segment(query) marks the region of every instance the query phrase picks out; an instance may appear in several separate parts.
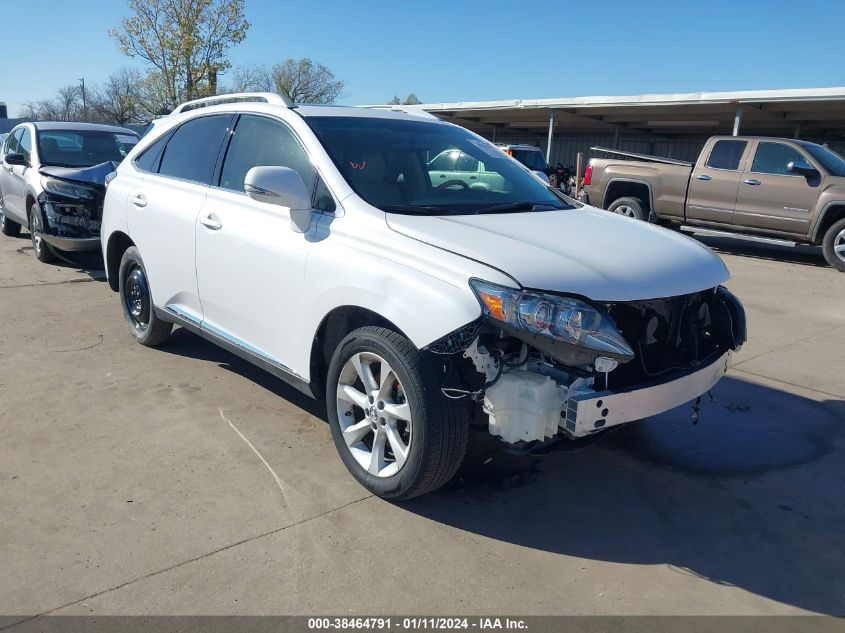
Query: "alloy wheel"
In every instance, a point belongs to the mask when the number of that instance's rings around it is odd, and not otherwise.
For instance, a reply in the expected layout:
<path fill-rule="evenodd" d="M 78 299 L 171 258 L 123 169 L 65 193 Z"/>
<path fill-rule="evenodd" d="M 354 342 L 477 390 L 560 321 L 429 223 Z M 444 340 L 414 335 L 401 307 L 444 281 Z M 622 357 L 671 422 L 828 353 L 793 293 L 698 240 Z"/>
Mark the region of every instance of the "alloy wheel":
<path fill-rule="evenodd" d="M 41 215 L 37 209 L 35 209 L 31 212 L 30 223 L 30 230 L 33 247 L 37 256 L 40 257 L 45 246 L 43 236 L 43 229 Z"/>
<path fill-rule="evenodd" d="M 359 465 L 370 474 L 379 477 L 390 477 L 397 474 L 408 460 L 412 439 L 411 411 L 405 390 L 398 376 L 386 360 L 373 352 L 359 352 L 348 358 L 338 378 L 336 405 L 341 430 L 347 447 Z"/>
<path fill-rule="evenodd" d="M 634 218 L 636 217 L 633 208 L 627 205 L 622 205 L 615 208 L 615 213 L 629 217 Z"/>
<path fill-rule="evenodd" d="M 833 249 L 834 253 L 839 260 L 845 261 L 845 229 L 844 229 L 838 233 L 834 239 L 833 244 Z"/>

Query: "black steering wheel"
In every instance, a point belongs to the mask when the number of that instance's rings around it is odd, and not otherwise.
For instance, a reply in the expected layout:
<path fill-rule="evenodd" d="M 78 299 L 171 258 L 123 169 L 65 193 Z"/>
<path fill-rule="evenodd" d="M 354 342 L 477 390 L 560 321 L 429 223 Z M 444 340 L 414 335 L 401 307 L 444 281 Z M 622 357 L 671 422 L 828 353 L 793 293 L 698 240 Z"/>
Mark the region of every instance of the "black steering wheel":
<path fill-rule="evenodd" d="M 471 187 L 464 181 L 456 179 L 451 179 L 453 180 L 448 180 L 438 185 L 435 189 L 445 189 L 457 185 L 464 189 L 468 189 Z"/>

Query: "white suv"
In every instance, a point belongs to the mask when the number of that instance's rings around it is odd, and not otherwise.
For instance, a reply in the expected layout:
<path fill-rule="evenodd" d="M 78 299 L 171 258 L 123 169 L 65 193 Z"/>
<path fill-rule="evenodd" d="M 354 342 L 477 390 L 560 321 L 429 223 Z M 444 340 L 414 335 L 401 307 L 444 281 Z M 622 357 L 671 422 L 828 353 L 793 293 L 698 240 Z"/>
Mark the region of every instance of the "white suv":
<path fill-rule="evenodd" d="M 556 438 L 577 438 L 673 408 L 707 392 L 725 372 L 731 355 L 745 340 L 745 323 L 742 305 L 720 285 L 730 276 L 719 258 L 699 243 L 667 230 L 587 207 L 574 208 L 491 143 L 464 129 L 422 113 L 347 107 L 297 106 L 274 94 L 247 94 L 189 102 L 158 123 L 121 164 L 107 188 L 101 237 L 110 285 L 119 292 L 132 335 L 143 345 L 161 345 L 177 323 L 263 368 L 311 396 L 325 397 L 332 434 L 341 458 L 357 480 L 378 496 L 397 499 L 423 494 L 449 481 L 463 459 L 470 424 L 482 424 L 504 441 L 528 451 Z M 461 177 L 441 179 L 442 165 L 431 166 L 434 158 L 451 149 L 471 157 L 497 175 L 495 187 L 472 187 Z"/>

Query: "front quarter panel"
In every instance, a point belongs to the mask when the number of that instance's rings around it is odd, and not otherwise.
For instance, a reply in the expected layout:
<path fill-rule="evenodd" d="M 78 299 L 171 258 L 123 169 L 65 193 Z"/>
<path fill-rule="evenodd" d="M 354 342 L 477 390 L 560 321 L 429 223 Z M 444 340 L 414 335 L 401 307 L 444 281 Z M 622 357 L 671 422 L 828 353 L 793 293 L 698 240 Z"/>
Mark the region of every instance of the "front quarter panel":
<path fill-rule="evenodd" d="M 816 206 L 813 220 L 810 224 L 810 240 L 816 242 L 822 240 L 823 236 L 820 229 L 821 225 L 825 218 L 826 214 L 832 212 L 833 207 L 840 206 L 845 207 L 845 178 L 831 177 L 827 175 L 821 184 L 821 190 Z"/>

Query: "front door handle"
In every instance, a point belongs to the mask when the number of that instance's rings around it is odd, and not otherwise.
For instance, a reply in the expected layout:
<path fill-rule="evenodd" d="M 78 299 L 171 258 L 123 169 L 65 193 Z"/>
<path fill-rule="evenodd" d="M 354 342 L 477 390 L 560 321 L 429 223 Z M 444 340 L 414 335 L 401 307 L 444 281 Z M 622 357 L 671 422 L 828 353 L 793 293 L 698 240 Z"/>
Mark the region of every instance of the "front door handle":
<path fill-rule="evenodd" d="M 709 181 L 713 179 L 708 175 L 704 174 L 703 174 L 697 176 L 698 179 L 704 181 Z"/>
<path fill-rule="evenodd" d="M 146 198 L 143 193 L 137 193 L 131 197 L 131 202 L 134 206 L 142 208 L 146 206 L 147 202 Z"/>
<path fill-rule="evenodd" d="M 742 183 L 755 186 L 761 184 L 761 181 L 760 181 L 756 179 L 746 179 L 742 181 L 744 182 Z"/>
<path fill-rule="evenodd" d="M 222 228 L 222 223 L 217 220 L 211 214 L 206 216 L 201 216 L 199 219 L 199 223 L 211 230 L 218 230 Z"/>

